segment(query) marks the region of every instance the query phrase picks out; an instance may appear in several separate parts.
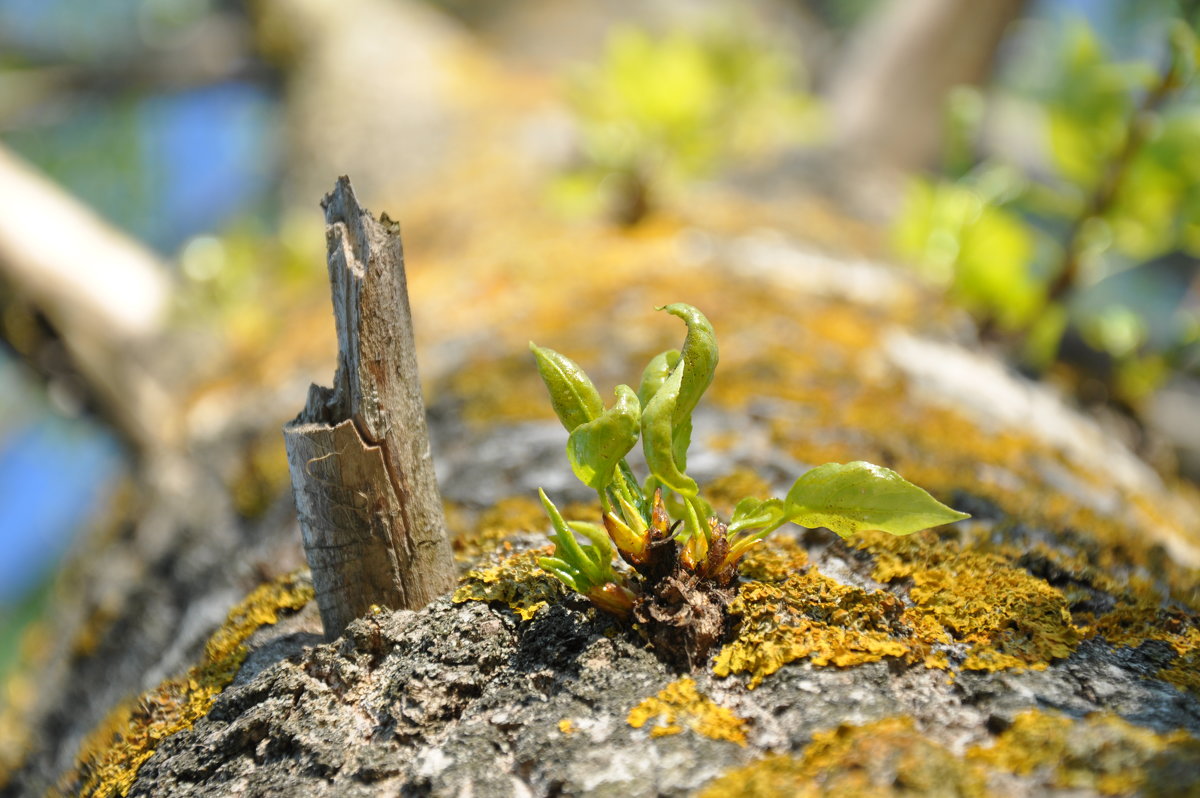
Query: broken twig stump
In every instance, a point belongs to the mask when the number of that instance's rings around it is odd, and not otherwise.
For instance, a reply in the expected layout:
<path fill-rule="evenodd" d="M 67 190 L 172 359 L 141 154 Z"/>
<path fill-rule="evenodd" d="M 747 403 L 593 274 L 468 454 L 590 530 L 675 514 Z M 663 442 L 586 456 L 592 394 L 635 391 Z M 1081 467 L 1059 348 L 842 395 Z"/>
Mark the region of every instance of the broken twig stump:
<path fill-rule="evenodd" d="M 454 566 L 433 464 L 419 379 L 401 243 L 397 225 L 384 215 L 378 220 L 358 204 L 348 179 L 343 176 L 322 203 L 326 218 L 327 255 L 338 341 L 338 361 L 333 388 L 311 385 L 305 409 L 283 431 L 306 557 L 310 565 L 326 638 L 337 638 L 350 621 L 367 613 L 373 604 L 396 609 L 419 609 L 454 585 Z"/>

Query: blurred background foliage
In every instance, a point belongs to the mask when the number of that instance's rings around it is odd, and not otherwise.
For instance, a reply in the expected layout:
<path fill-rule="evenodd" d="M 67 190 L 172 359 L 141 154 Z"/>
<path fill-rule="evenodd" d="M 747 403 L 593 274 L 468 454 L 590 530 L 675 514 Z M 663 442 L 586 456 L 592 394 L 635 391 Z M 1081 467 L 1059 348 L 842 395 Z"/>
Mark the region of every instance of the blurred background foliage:
<path fill-rule="evenodd" d="M 609 38 L 600 64 L 580 68 L 567 83 L 566 96 L 580 130 L 577 158 L 554 184 L 552 198 L 567 212 L 590 213 L 605 212 L 622 224 L 632 225 L 644 218 L 655 201 L 654 194 L 678 193 L 682 184 L 710 176 L 724 164 L 754 159 L 782 147 L 820 140 L 821 122 L 818 101 L 806 92 L 803 66 L 797 56 L 778 45 L 771 46 L 763 33 L 732 25 L 690 33 L 674 32 L 659 38 L 637 28 L 620 28 Z"/>
<path fill-rule="evenodd" d="M 766 0 L 750 3 L 592 2 L 392 2 L 438 18 L 432 33 L 463 42 L 529 80 L 552 85 L 555 124 L 538 141 L 548 168 L 538 200 L 567 224 L 635 226 L 686 212 L 708 185 L 724 181 L 746 188 L 784 183 L 799 191 L 871 194 L 867 209 L 845 201 L 839 212 L 890 231 L 891 251 L 863 250 L 909 264 L 974 318 L 983 337 L 1023 369 L 1067 384 L 1083 402 L 1118 407 L 1141 425 L 1170 389 L 1193 397 L 1160 431 L 1185 433 L 1200 374 L 1200 113 L 1195 74 L 1197 3 L 1168 0 L 1030 0 L 1006 29 L 987 79 L 947 92 L 936 159 L 901 171 L 896 190 L 875 189 L 884 167 L 830 174 L 828 164 L 844 156 L 830 110 L 855 37 L 891 5 L 887 0 Z M 296 145 L 297 85 L 308 81 L 324 36 L 318 23 L 309 36 L 281 36 L 274 15 L 313 17 L 322 3 L 217 0 L 0 0 L 0 143 L 19 154 L 115 226 L 151 246 L 170 267 L 177 290 L 173 326 L 205 331 L 207 346 L 257 357 L 291 307 L 327 307 L 316 196 L 295 196 L 295 174 L 313 167 L 311 153 Z M 15 651 L 15 631 L 45 600 L 45 578 L 74 535 L 110 494 L 127 458 L 119 440 L 91 414 L 42 341 L 44 320 L 4 284 L 0 288 L 0 605 L 0 670 Z M 408 141 L 386 139 L 364 156 L 385 172 L 388 154 L 401 159 Z M 460 82 L 488 92 L 472 72 Z"/>
<path fill-rule="evenodd" d="M 972 312 L 987 330 L 1007 339 L 1012 357 L 1035 372 L 1070 369 L 1073 381 L 1090 383 L 1091 391 L 1134 410 L 1176 373 L 1195 373 L 1200 366 L 1200 309 L 1197 305 L 1195 259 L 1200 253 L 1200 108 L 1194 76 L 1198 49 L 1193 26 L 1182 15 L 1151 15 L 1143 24 L 1157 32 L 1143 58 L 1119 56 L 1082 17 L 1038 29 L 1035 64 L 1014 64 L 1007 77 L 1007 89 L 1023 106 L 1024 119 L 1040 135 L 1042 151 L 1005 151 L 985 144 L 990 99 L 974 88 L 958 89 L 947 107 L 947 153 L 941 173 L 913 178 L 894 227 L 895 249 Z"/>

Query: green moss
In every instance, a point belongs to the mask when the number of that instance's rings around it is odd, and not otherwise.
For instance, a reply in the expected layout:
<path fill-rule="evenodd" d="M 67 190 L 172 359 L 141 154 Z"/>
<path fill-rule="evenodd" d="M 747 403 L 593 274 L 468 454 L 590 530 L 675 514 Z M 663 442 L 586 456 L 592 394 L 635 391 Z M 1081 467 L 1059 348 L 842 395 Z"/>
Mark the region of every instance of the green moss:
<path fill-rule="evenodd" d="M 207 713 L 218 695 L 232 682 L 248 653 L 245 642 L 260 626 L 276 623 L 281 612 L 298 610 L 314 598 L 311 582 L 297 574 L 291 574 L 257 588 L 230 611 L 226 620 L 208 640 L 202 660 L 182 676 L 169 679 L 153 689 L 114 708 L 109 715 L 85 740 L 81 747 L 75 770 L 66 776 L 59 788 L 63 794 L 70 792 L 78 785 L 78 794 L 85 796 L 125 796 L 133 784 L 139 768 L 153 753 L 163 739 L 191 726 Z"/>
<path fill-rule="evenodd" d="M 538 565 L 537 558 L 550 555 L 552 547 L 546 547 L 509 556 L 492 566 L 481 566 L 471 570 L 462 578 L 453 596 L 453 602 L 460 603 L 471 600 L 503 603 L 516 613 L 522 620 L 529 620 L 543 607 L 550 602 L 560 600 L 565 593 L 562 584 Z"/>
<path fill-rule="evenodd" d="M 641 728 L 651 722 L 650 735 L 656 737 L 678 734 L 687 729 L 714 740 L 725 740 L 745 746 L 747 722 L 736 715 L 732 710 L 718 705 L 709 698 L 699 692 L 693 679 L 685 677 L 670 683 L 655 696 L 642 701 L 629 712 L 627 722 L 634 728 Z"/>

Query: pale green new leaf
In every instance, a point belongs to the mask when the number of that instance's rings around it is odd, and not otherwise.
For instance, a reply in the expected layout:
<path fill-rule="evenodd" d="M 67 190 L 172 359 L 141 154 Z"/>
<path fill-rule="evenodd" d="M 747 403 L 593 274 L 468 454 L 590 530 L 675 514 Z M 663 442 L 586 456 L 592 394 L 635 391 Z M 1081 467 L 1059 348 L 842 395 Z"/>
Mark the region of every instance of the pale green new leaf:
<path fill-rule="evenodd" d="M 808 527 L 826 527 L 843 537 L 865 530 L 878 529 L 897 535 L 903 535 L 970 517 L 939 502 L 922 489 L 908 482 L 892 470 L 861 461 L 846 464 L 830 463 L 811 469 L 796 481 L 785 499 L 786 510 L 793 522 Z"/>
<path fill-rule="evenodd" d="M 530 341 L 530 349 L 535 357 L 539 373 L 548 390 L 553 408 L 558 418 L 569 432 L 599 416 L 604 411 L 603 402 L 597 389 L 580 366 L 570 359 L 551 349 L 539 347 Z"/>
<path fill-rule="evenodd" d="M 684 496 L 695 496 L 698 490 L 696 482 L 683 473 L 681 465 L 677 461 L 675 449 L 673 443 L 676 426 L 674 422 L 676 406 L 683 374 L 682 361 L 650 400 L 641 415 L 641 432 L 645 459 L 653 477 L 666 487 Z"/>
<path fill-rule="evenodd" d="M 639 432 L 640 410 L 638 398 L 627 385 L 618 385 L 615 392 L 617 398 L 613 407 L 605 410 L 594 419 L 576 427 L 570 434 L 566 450 L 569 461 L 577 479 L 595 490 L 602 491 L 612 481 L 614 471 L 618 463 L 636 444 Z"/>
<path fill-rule="evenodd" d="M 641 407 L 645 407 L 669 376 L 680 360 L 680 351 L 671 349 L 663 352 L 653 357 L 644 370 L 641 379 L 638 392 L 638 396 Z"/>
<path fill-rule="evenodd" d="M 641 423 L 645 455 L 652 474 L 665 486 L 684 496 L 693 497 L 697 495 L 697 484 L 685 473 L 692 428 L 691 414 L 713 378 L 718 358 L 718 351 L 712 326 L 700 311 L 685 303 L 675 303 L 660 308 L 684 320 L 689 328 L 683 347 L 676 359 L 670 351 L 657 356 L 643 375 L 642 389 L 643 407 Z M 672 360 L 676 360 L 669 374 L 664 380 L 660 373 Z"/>
<path fill-rule="evenodd" d="M 696 307 L 683 303 L 675 303 L 662 307 L 668 313 L 684 320 L 687 325 L 687 333 L 681 353 L 683 375 L 675 412 L 677 425 L 688 418 L 713 379 L 719 356 L 714 330 L 707 318 Z"/>
<path fill-rule="evenodd" d="M 787 512 L 784 502 L 778 499 L 761 500 L 749 497 L 739 501 L 734 510 L 728 528 L 728 532 L 731 536 L 736 533 L 745 530 L 777 526 L 785 520 Z"/>
<path fill-rule="evenodd" d="M 549 570 L 561 578 L 559 571 L 567 573 L 572 581 L 562 580 L 567 584 L 580 592 L 585 592 L 592 587 L 612 581 L 614 576 L 611 566 L 611 559 L 607 560 L 593 551 L 594 547 L 588 546 L 586 551 L 577 541 L 573 532 L 557 508 L 540 488 L 539 496 L 555 531 L 550 537 L 555 546 Z"/>

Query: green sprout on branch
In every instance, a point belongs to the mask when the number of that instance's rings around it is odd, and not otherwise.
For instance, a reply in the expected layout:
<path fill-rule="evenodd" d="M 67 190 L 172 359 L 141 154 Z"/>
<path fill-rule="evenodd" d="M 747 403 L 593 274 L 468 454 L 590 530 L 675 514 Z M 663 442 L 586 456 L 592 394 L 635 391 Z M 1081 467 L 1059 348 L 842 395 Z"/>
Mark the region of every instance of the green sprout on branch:
<path fill-rule="evenodd" d="M 603 610 L 644 624 L 654 642 L 686 647 L 689 662 L 719 639 L 738 564 L 751 548 L 785 523 L 828 528 L 844 538 L 869 528 L 902 535 L 969 517 L 944 505 L 891 470 L 862 461 L 820 465 L 799 477 L 783 499 L 742 499 L 727 522 L 717 517 L 686 470 L 693 412 L 713 378 L 718 361 L 718 347 L 712 325 L 699 309 L 679 302 L 658 309 L 684 320 L 688 331 L 681 350 L 663 351 L 648 362 L 636 392 L 626 384 L 617 386 L 613 403 L 607 408 L 592 381 L 578 364 L 551 349 L 530 345 L 556 414 L 569 433 L 566 454 L 575 476 L 598 494 L 603 523 L 567 522 L 543 490 L 538 492 L 553 526 L 554 553 L 539 560 L 542 567 Z M 640 485 L 625 457 L 641 439 L 649 475 Z M 614 567 L 615 554 L 630 567 Z M 668 512 L 666 497 L 671 497 L 675 518 Z"/>

